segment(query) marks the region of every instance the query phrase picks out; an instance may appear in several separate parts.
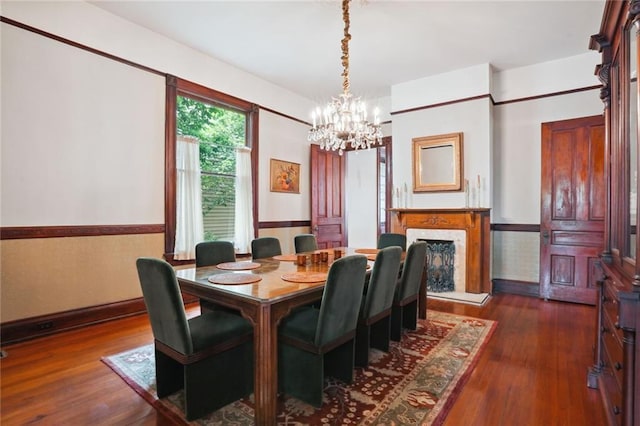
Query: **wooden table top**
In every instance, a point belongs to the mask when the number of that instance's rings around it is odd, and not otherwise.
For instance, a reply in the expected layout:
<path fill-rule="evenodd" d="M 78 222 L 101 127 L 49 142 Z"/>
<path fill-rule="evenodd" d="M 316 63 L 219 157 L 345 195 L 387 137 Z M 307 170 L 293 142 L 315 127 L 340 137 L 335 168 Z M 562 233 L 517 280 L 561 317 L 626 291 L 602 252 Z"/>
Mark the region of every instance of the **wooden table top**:
<path fill-rule="evenodd" d="M 259 263 L 260 267 L 254 269 L 238 270 L 237 273 L 259 275 L 262 279 L 258 282 L 246 284 L 215 284 L 208 281 L 209 277 L 216 274 L 224 273 L 229 274 L 230 270 L 221 270 L 215 266 L 199 267 L 194 267 L 176 270 L 176 275 L 179 280 L 187 281 L 205 287 L 247 299 L 252 299 L 260 303 L 271 302 L 301 294 L 324 286 L 326 282 L 295 282 L 283 280 L 281 275 L 294 273 L 307 274 L 327 273 L 333 260 L 334 248 L 314 251 L 317 252 L 328 251 L 329 255 L 328 262 L 322 262 L 315 264 L 309 262 L 304 266 L 299 266 L 293 261 L 283 261 L 270 258 L 252 260 L 252 262 Z M 341 247 L 344 256 L 353 254 L 357 254 L 356 249 Z"/>

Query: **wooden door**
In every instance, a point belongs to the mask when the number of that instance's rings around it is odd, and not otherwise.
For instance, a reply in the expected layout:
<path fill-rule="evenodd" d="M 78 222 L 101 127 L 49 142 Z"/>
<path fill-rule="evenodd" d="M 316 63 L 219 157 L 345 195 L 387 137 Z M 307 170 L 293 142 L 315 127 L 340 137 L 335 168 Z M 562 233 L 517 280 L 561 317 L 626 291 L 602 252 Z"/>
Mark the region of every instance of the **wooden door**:
<path fill-rule="evenodd" d="M 320 149 L 319 145 L 312 144 L 310 165 L 311 171 L 311 228 L 316 237 L 319 248 L 325 248 L 346 246 L 345 205 L 345 157 L 334 151 L 327 151 Z"/>
<path fill-rule="evenodd" d="M 606 184 L 604 172 L 604 119 L 602 115 L 542 124 L 542 129 L 540 257 L 540 296 L 544 298 L 578 303 L 595 304 L 596 300 L 595 282 L 599 277 L 596 264 L 603 249 Z"/>

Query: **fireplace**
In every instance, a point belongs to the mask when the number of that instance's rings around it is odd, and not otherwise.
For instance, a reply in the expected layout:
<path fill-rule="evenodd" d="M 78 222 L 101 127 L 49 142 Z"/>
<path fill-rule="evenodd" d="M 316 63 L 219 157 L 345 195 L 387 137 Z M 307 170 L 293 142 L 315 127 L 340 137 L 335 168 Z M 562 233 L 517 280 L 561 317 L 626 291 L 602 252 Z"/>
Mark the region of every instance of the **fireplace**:
<path fill-rule="evenodd" d="M 490 208 L 472 208 L 452 209 L 391 209 L 392 217 L 391 232 L 406 234 L 408 244 L 418 239 L 453 241 L 455 246 L 454 267 L 454 279 L 455 291 L 480 294 L 485 293 L 491 293 L 490 268 Z M 420 315 L 423 319 L 426 314 L 426 307 L 420 304 Z M 422 296 L 426 299 L 426 285 Z"/>

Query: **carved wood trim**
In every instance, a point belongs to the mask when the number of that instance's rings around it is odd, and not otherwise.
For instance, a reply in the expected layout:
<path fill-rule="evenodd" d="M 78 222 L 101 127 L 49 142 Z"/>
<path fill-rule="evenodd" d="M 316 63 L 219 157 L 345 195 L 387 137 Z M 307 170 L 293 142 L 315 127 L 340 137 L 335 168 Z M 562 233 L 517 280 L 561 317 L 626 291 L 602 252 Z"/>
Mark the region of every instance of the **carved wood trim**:
<path fill-rule="evenodd" d="M 112 60 L 157 75 L 163 76 L 166 74 L 160 71 L 131 61 L 105 52 L 88 46 L 54 34 L 45 31 L 11 19 L 4 16 L 0 16 L 0 21 L 7 24 L 59 42 Z"/>
<path fill-rule="evenodd" d="M 301 220 L 299 221 L 269 221 L 259 222 L 258 229 L 284 228 L 299 227 L 311 227 L 311 220 Z"/>
<path fill-rule="evenodd" d="M 501 224 L 495 223 L 491 225 L 491 230 L 494 231 L 519 232 L 540 232 L 540 224 Z"/>
<path fill-rule="evenodd" d="M 462 103 L 482 99 L 489 98 L 492 104 L 495 104 L 491 94 L 486 94 L 465 98 L 433 104 L 396 111 L 391 112 L 390 115 L 395 115 L 407 113 L 427 109 L 441 107 L 458 103 Z"/>
<path fill-rule="evenodd" d="M 93 225 L 71 226 L 39 226 L 17 227 L 4 227 L 0 228 L 0 240 L 17 239 L 51 238 L 117 235 L 148 234 L 162 233 L 166 230 L 164 224 L 140 224 L 138 225 Z"/>

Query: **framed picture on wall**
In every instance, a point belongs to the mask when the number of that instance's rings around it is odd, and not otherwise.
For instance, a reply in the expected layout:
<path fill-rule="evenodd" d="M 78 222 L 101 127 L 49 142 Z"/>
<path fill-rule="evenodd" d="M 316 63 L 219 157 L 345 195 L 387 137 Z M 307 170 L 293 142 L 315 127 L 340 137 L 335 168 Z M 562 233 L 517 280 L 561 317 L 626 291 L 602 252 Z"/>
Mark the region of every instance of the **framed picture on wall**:
<path fill-rule="evenodd" d="M 300 173 L 300 164 L 276 159 L 270 159 L 270 188 L 271 192 L 300 193 L 299 183 Z"/>

